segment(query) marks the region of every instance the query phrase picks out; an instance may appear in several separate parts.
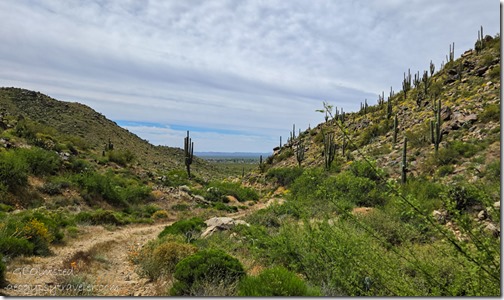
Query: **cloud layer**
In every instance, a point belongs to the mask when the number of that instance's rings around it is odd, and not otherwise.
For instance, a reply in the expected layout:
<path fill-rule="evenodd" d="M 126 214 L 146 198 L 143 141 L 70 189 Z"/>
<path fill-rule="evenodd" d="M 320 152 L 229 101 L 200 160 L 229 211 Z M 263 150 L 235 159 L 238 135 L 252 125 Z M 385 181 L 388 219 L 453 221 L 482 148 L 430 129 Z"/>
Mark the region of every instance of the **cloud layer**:
<path fill-rule="evenodd" d="M 409 68 L 423 71 L 432 59 L 438 67 L 448 52 L 448 44 L 455 42 L 456 57 L 474 45 L 480 24 L 491 36 L 499 31 L 499 5 L 491 0 L 438 1 L 430 0 L 334 1 L 330 0 L 308 1 L 224 1 L 81 1 L 0 1 L 0 85 L 35 89 L 62 100 L 84 102 L 114 120 L 135 121 L 127 129 L 154 143 L 180 147 L 185 132 L 182 127 L 212 129 L 195 133 L 194 140 L 200 151 L 268 151 L 278 143 L 278 136 L 283 135 L 285 141 L 293 124 L 302 129 L 323 121 L 322 115 L 315 112 L 326 101 L 350 111 L 358 109 L 361 101 L 375 102 L 379 93 L 390 89 L 399 90 L 403 72 Z M 160 124 L 154 127 L 142 126 L 146 122 Z"/>

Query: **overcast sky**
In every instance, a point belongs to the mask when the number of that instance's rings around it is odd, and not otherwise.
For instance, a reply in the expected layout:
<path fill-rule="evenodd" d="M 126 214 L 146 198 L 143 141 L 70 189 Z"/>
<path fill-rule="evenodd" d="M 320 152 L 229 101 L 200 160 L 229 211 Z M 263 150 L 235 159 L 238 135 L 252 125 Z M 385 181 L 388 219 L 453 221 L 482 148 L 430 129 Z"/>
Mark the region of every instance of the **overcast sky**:
<path fill-rule="evenodd" d="M 485 33 L 493 36 L 500 31 L 499 1 L 493 0 L 360 0 L 350 1 L 328 0 L 256 0 L 252 1 L 234 0 L 84 1 L 49 1 L 0 0 L 0 86 L 12 86 L 36 90 L 60 100 L 78 102 L 88 105 L 153 144 L 182 147 L 186 129 L 190 130 L 196 151 L 226 151 L 268 152 L 278 144 L 280 135 L 285 142 L 293 125 L 304 130 L 323 121 L 323 115 L 315 111 L 326 101 L 349 112 L 357 110 L 366 98 L 370 104 L 375 104 L 381 91 L 400 90 L 404 71 L 411 67 L 412 72 L 427 70 L 431 59 L 438 68 L 449 52 L 449 44 L 455 42 L 455 57 L 474 46 L 481 24 Z"/>

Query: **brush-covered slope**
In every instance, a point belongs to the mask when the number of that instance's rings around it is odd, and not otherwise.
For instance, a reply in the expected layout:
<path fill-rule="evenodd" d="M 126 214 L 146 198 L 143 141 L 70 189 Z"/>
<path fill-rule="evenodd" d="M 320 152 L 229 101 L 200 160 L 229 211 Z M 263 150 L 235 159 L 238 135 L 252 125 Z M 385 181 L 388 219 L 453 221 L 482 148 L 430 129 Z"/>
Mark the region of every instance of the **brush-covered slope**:
<path fill-rule="evenodd" d="M 487 36 L 484 50 L 478 53 L 473 50 L 466 51 L 460 58 L 448 63 L 440 70 L 428 75 L 427 89 L 422 79 L 423 71 L 419 73 L 419 83 L 415 85 L 414 74 L 409 91 L 391 92 L 388 99 L 384 99 L 375 105 L 366 105 L 363 100 L 361 111 L 346 114 L 342 123 L 338 125 L 334 111 L 332 113 L 335 118 L 320 124 L 314 128 L 304 131 L 301 135 L 275 151 L 274 155 L 267 160 L 269 169 L 297 165 L 296 154 L 299 145 L 303 145 L 306 152 L 302 167 L 324 166 L 324 136 L 333 132 L 336 146 L 336 156 L 331 168 L 345 168 L 351 161 L 366 158 L 373 160 L 393 178 L 400 178 L 403 142 L 405 136 L 408 140 L 407 147 L 408 175 L 439 179 L 445 181 L 450 181 L 455 175 L 474 182 L 489 164 L 500 162 L 500 37 L 492 38 Z M 431 136 L 431 121 L 436 122 L 436 107 L 439 100 L 441 104 L 441 120 L 440 133 L 442 137 L 437 155 Z M 394 120 L 397 116 L 397 136 L 394 144 Z M 346 137 L 344 141 L 342 129 L 346 131 Z M 344 142 L 346 150 L 343 156 Z"/>
<path fill-rule="evenodd" d="M 18 88 L 0 88 L 0 107 L 5 115 L 17 118 L 21 116 L 36 123 L 36 127 L 41 134 L 52 135 L 64 135 L 68 137 L 97 154 L 101 153 L 110 140 L 116 151 L 130 151 L 135 157 L 135 163 L 143 167 L 164 170 L 180 169 L 184 168 L 184 154 L 182 149 L 162 146 L 154 146 L 125 129 L 120 127 L 115 123 L 86 105 L 78 103 L 59 101 L 41 93 Z M 195 159 L 192 168 L 201 174 L 207 176 L 215 175 L 216 170 L 213 166 L 200 159 Z"/>

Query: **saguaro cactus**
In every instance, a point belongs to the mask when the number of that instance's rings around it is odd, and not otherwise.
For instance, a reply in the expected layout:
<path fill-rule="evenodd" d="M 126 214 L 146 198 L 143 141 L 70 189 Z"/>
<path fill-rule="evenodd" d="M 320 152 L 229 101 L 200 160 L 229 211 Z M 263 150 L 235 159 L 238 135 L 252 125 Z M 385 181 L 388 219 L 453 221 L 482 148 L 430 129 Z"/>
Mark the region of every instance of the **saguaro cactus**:
<path fill-rule="evenodd" d="M 401 175 L 401 181 L 403 184 L 406 183 L 407 177 L 407 154 L 407 139 L 408 138 L 404 137 L 403 148 L 402 156 Z"/>
<path fill-rule="evenodd" d="M 397 131 L 398 124 L 398 120 L 397 115 L 396 113 L 394 117 L 393 132 L 393 144 L 395 145 L 397 140 L 397 136 L 398 130 Z"/>
<path fill-rule="evenodd" d="M 431 120 L 430 125 L 431 137 L 431 141 L 434 145 L 436 155 L 438 152 L 440 142 L 441 144 L 442 137 L 440 127 L 441 129 L 441 100 L 438 100 L 438 103 L 434 110 L 435 114 L 435 121 Z"/>
<path fill-rule="evenodd" d="M 299 167 L 301 167 L 301 164 L 305 157 L 305 148 L 303 143 L 301 142 L 300 142 L 297 147 L 296 152 L 296 158 L 298 162 Z"/>
<path fill-rule="evenodd" d="M 187 137 L 184 138 L 184 146 L 185 162 L 187 173 L 189 178 L 191 178 L 190 167 L 193 161 L 193 158 L 194 144 L 189 136 L 189 131 L 187 131 Z"/>
<path fill-rule="evenodd" d="M 326 170 L 329 170 L 332 163 L 335 157 L 336 149 L 336 145 L 334 141 L 334 133 L 329 133 L 325 135 L 324 136 L 323 142 L 324 146 L 324 154 L 325 166 Z"/>

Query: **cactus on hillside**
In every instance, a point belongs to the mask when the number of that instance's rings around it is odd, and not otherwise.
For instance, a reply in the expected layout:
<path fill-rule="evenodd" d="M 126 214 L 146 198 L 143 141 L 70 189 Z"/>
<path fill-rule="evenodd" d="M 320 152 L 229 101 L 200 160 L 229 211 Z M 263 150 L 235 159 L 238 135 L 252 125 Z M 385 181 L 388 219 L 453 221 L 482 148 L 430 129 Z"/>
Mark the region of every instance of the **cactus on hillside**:
<path fill-rule="evenodd" d="M 480 31 L 478 31 L 478 39 L 475 45 L 475 49 L 477 54 L 481 53 L 484 47 L 484 38 L 483 31 L 483 27 L 482 25 Z"/>
<path fill-rule="evenodd" d="M 422 81 L 424 85 L 424 94 L 426 95 L 428 94 L 428 90 L 430 82 L 430 77 L 429 79 L 428 71 L 424 71 L 422 79 Z"/>
<path fill-rule="evenodd" d="M 434 109 L 435 115 L 435 121 L 431 120 L 430 122 L 431 140 L 435 147 L 435 151 L 436 155 L 438 153 L 439 145 L 442 139 L 442 136 L 440 128 L 441 128 L 441 100 L 438 100 L 438 103 L 436 107 L 436 104 Z"/>
<path fill-rule="evenodd" d="M 398 130 L 397 131 L 398 124 L 398 120 L 397 115 L 396 113 L 394 117 L 393 130 L 393 144 L 395 145 L 397 140 L 397 136 Z"/>
<path fill-rule="evenodd" d="M 336 145 L 334 141 L 334 133 L 328 133 L 323 136 L 324 151 L 325 169 L 329 170 L 332 163 L 335 157 L 336 149 Z"/>
<path fill-rule="evenodd" d="M 392 103 L 391 98 L 389 98 L 387 104 L 387 108 L 386 115 L 387 119 L 390 119 L 392 115 Z"/>
<path fill-rule="evenodd" d="M 260 173 L 264 173 L 266 166 L 266 165 L 263 161 L 262 155 L 260 155 L 259 164 L 259 169 Z"/>
<path fill-rule="evenodd" d="M 454 60 L 454 44 L 455 44 L 453 41 L 453 46 L 451 45 L 449 45 L 449 58 L 447 55 L 447 62 L 453 62 Z"/>
<path fill-rule="evenodd" d="M 430 76 L 432 77 L 435 71 L 435 66 L 433 62 L 432 61 L 431 59 L 430 64 Z"/>
<path fill-rule="evenodd" d="M 187 172 L 189 178 L 191 178 L 190 167 L 193 161 L 194 144 L 189 136 L 189 131 L 187 131 L 187 135 L 184 139 L 184 148 L 185 164 Z"/>
<path fill-rule="evenodd" d="M 407 77 L 405 72 L 404 75 L 404 77 L 402 87 L 403 85 L 404 98 L 405 100 L 407 96 L 407 92 L 411 89 L 411 73 L 409 68 L 408 70 L 408 75 Z M 392 97 L 392 87 L 391 90 L 391 96 L 389 97 Z"/>
<path fill-rule="evenodd" d="M 408 172 L 407 165 L 407 139 L 408 138 L 404 137 L 403 148 L 402 155 L 401 174 L 401 181 L 403 184 L 406 183 L 407 177 L 407 170 Z"/>
<path fill-rule="evenodd" d="M 301 164 L 302 162 L 305 158 L 305 148 L 303 143 L 301 142 L 300 142 L 297 147 L 296 152 L 296 157 L 299 167 L 301 167 Z"/>

